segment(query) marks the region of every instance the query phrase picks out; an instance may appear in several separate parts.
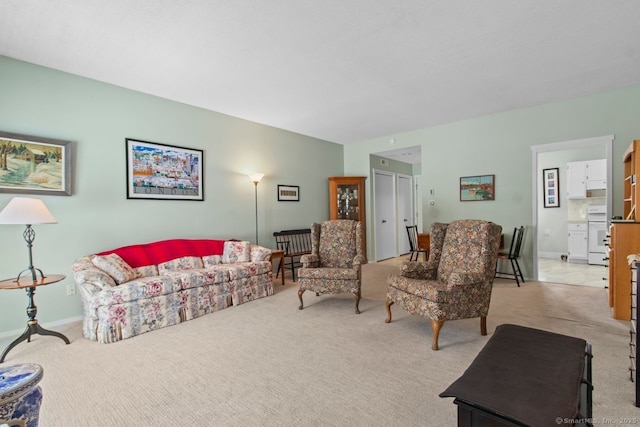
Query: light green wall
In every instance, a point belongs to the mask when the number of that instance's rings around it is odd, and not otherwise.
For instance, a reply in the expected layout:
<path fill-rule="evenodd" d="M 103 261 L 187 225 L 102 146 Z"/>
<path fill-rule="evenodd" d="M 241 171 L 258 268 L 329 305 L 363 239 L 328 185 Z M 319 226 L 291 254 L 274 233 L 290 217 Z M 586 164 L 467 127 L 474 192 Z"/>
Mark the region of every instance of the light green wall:
<path fill-rule="evenodd" d="M 233 238 L 255 240 L 254 186 L 246 175 L 252 172 L 266 173 L 258 187 L 259 241 L 266 246 L 274 247 L 272 232 L 284 229 L 308 227 L 312 222 L 328 219 L 328 177 L 343 175 L 343 146 L 335 144 L 49 69 L 0 56 L 0 130 L 73 141 L 73 193 L 71 197 L 41 196 L 59 223 L 35 226 L 34 264 L 47 272 L 68 275 L 64 282 L 37 289 L 38 319 L 45 324 L 81 315 L 80 296 L 66 296 L 66 283 L 72 283 L 71 266 L 76 257 L 124 245 L 170 238 Z M 205 201 L 126 200 L 125 163 L 125 141 L 128 137 L 204 150 Z M 23 226 L 0 225 L 0 278 L 10 278 L 27 266 L 27 248 L 22 236 Z M 8 332 L 25 328 L 27 299 L 23 291 L 0 291 L 0 337 Z M 300 185 L 300 202 L 277 202 L 277 184 Z M 0 209 L 14 196 L 0 193 Z"/>
<path fill-rule="evenodd" d="M 395 138 L 394 149 L 418 145 L 422 146 L 422 165 L 418 201 L 422 206 L 424 230 L 428 228 L 433 221 L 446 222 L 457 219 L 472 218 L 491 220 L 503 226 L 506 234 L 510 235 L 515 226 L 524 225 L 532 229 L 532 146 L 606 135 L 615 134 L 613 146 L 613 215 L 621 215 L 622 161 L 623 153 L 632 139 L 640 137 L 640 85 L 534 107 L 495 114 L 395 135 L 390 135 L 345 146 L 345 174 L 370 176 L 369 154 L 388 150 L 389 138 Z M 496 200 L 483 202 L 459 202 L 459 177 L 477 174 L 495 174 Z M 532 233 L 528 234 L 523 253 L 523 269 L 526 276 L 532 277 Z M 376 243 L 370 234 L 372 226 L 367 224 L 369 254 Z M 434 196 L 426 195 L 429 188 L 434 188 Z M 435 200 L 435 206 L 427 205 L 429 199 Z M 367 199 L 369 213 L 371 200 L 370 195 Z"/>

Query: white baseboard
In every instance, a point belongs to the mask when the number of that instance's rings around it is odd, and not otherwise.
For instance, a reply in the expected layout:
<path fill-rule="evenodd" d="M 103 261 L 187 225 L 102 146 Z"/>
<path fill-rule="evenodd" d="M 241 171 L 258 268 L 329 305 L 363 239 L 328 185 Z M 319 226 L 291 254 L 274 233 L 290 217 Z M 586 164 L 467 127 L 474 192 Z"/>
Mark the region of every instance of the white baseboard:
<path fill-rule="evenodd" d="M 60 330 L 62 326 L 66 326 L 67 324 L 82 320 L 82 315 L 77 316 L 43 324 L 42 325 L 44 328 L 49 329 L 56 331 Z M 3 340 L 5 338 L 11 337 L 15 338 L 24 332 L 25 328 L 14 330 L 12 331 L 0 332 L 0 340 Z"/>

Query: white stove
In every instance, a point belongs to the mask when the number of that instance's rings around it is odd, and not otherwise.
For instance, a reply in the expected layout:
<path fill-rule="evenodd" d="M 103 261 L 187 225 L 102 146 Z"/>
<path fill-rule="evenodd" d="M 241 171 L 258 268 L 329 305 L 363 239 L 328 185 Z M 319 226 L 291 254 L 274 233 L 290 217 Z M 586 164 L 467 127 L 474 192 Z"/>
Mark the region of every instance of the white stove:
<path fill-rule="evenodd" d="M 607 214 L 606 205 L 592 205 L 587 208 L 588 232 L 588 264 L 603 265 L 607 265 L 605 259 L 607 256 L 607 247 L 606 245 L 608 228 L 607 225 Z"/>

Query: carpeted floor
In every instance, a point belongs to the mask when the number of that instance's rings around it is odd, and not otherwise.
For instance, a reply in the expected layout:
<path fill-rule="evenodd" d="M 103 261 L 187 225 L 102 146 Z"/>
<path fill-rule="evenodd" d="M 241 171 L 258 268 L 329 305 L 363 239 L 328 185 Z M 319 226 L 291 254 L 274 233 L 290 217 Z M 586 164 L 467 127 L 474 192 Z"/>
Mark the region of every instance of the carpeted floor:
<path fill-rule="evenodd" d="M 513 281 L 496 279 L 488 321 L 488 337 L 479 334 L 479 319 L 446 322 L 440 334 L 440 351 L 431 351 L 431 322 L 393 307 L 393 323 L 385 324 L 385 281 L 388 274 L 399 270 L 394 261 L 366 265 L 363 269 L 362 314 L 355 315 L 353 296 L 317 296 L 305 293 L 305 310 L 298 311 L 297 286 L 289 280 L 284 287 L 276 280 L 275 295 L 113 344 L 99 344 L 83 339 L 79 322 L 60 329 L 73 342 L 67 346 L 54 337 L 35 336 L 31 343 L 22 343 L 10 352 L 5 364 L 32 362 L 42 365 L 45 373 L 41 384 L 44 395 L 40 426 L 318 426 L 456 426 L 456 405 L 437 395 L 462 374 L 500 323 L 514 323 L 583 338 L 593 345 L 594 418 L 640 418 L 640 410 L 633 405 L 634 384 L 629 381 L 628 323 L 612 319 L 605 290 L 600 288 L 528 282 L 518 289 Z"/>

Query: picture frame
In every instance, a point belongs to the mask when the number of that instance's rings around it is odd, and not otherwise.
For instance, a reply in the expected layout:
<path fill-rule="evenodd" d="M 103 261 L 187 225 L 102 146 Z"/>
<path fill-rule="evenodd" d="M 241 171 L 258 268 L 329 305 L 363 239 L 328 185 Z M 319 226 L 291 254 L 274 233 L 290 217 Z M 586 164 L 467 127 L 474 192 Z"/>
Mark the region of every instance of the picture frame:
<path fill-rule="evenodd" d="M 126 137 L 126 171 L 127 199 L 168 200 L 179 200 L 204 201 L 203 150 L 189 148 L 140 140 Z"/>
<path fill-rule="evenodd" d="M 495 175 L 480 175 L 460 177 L 460 201 L 490 201 L 495 200 Z"/>
<path fill-rule="evenodd" d="M 560 208 L 559 168 L 548 168 L 543 170 L 542 174 L 543 180 L 543 200 L 544 208 Z"/>
<path fill-rule="evenodd" d="M 0 193 L 71 196 L 72 192 L 72 145 L 70 141 L 0 131 Z"/>
<path fill-rule="evenodd" d="M 288 201 L 297 202 L 300 200 L 299 195 L 300 197 L 299 190 L 299 186 L 291 185 L 277 185 L 277 193 L 278 201 Z"/>

